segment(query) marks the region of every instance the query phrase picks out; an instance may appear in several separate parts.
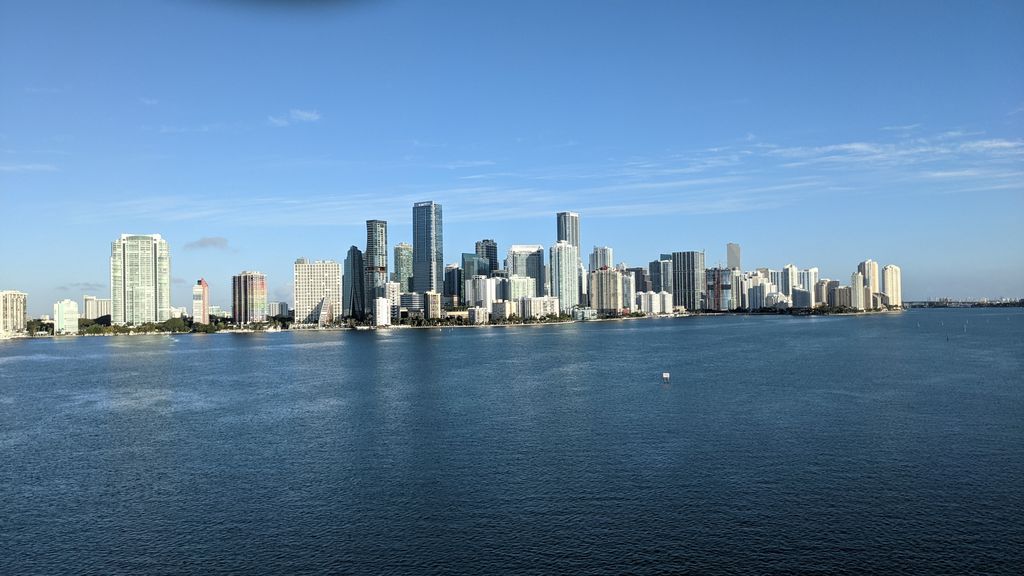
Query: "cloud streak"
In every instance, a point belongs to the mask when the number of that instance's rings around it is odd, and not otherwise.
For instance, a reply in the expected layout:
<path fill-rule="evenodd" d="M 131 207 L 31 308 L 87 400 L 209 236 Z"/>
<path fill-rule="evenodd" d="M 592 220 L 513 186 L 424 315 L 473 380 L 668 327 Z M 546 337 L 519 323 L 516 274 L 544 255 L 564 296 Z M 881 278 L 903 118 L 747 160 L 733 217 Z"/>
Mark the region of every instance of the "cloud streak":
<path fill-rule="evenodd" d="M 229 240 L 223 237 L 216 236 L 214 237 L 202 237 L 197 240 L 189 242 L 184 245 L 184 249 L 188 251 L 209 249 L 218 250 L 229 250 Z"/>
<path fill-rule="evenodd" d="M 268 124 L 275 127 L 286 127 L 296 123 L 311 123 L 320 121 L 322 117 L 319 111 L 293 108 L 285 114 L 279 115 L 268 115 L 267 120 Z"/>
<path fill-rule="evenodd" d="M 16 173 L 37 172 L 55 172 L 59 170 L 55 165 L 38 163 L 28 163 L 24 164 L 10 164 L 0 165 L 0 172 Z"/>

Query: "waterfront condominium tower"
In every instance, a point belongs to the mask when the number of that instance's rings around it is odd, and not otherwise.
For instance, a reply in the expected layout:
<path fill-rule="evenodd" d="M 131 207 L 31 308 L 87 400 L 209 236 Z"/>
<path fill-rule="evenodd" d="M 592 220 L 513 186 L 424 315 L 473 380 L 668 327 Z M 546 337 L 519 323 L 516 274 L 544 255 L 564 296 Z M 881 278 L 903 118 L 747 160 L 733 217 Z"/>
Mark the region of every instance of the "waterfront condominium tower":
<path fill-rule="evenodd" d="M 388 255 L 387 250 L 387 222 L 382 220 L 366 220 L 367 239 L 366 250 L 364 254 L 364 276 L 365 288 L 364 292 L 367 302 L 372 302 L 375 298 L 386 297 L 386 285 L 388 281 L 387 264 Z"/>
<path fill-rule="evenodd" d="M 673 280 L 673 306 L 683 306 L 688 311 L 694 311 L 703 309 L 703 300 L 706 278 L 704 253 L 699 251 L 685 251 L 671 253 Z M 665 259 L 666 254 L 661 257 Z"/>
<path fill-rule="evenodd" d="M 488 269 L 487 274 L 489 275 L 498 269 L 498 247 L 496 241 L 492 239 L 486 239 L 475 242 L 475 252 L 477 256 L 488 260 Z"/>
<path fill-rule="evenodd" d="M 363 278 L 364 274 L 363 253 L 355 246 L 351 246 L 348 251 L 344 263 L 342 311 L 343 316 L 360 319 L 364 318 L 366 310 L 366 300 L 364 294 L 364 283 Z"/>
<path fill-rule="evenodd" d="M 739 244 L 735 243 L 727 243 L 727 267 L 730 269 L 741 269 L 741 248 Z"/>
<path fill-rule="evenodd" d="M 147 235 L 124 234 L 111 243 L 110 270 L 112 311 L 111 323 L 119 325 L 138 325 L 149 322 L 162 322 L 170 319 L 170 287 L 171 281 L 170 258 L 168 244 L 159 234 Z"/>
<path fill-rule="evenodd" d="M 578 249 L 566 240 L 559 240 L 550 249 L 551 285 L 552 295 L 558 298 L 560 312 L 569 313 L 579 304 L 579 282 Z"/>
<path fill-rule="evenodd" d="M 858 264 L 858 271 L 863 275 L 865 287 L 869 288 L 869 292 L 872 296 L 880 291 L 880 283 L 878 262 L 868 259 Z"/>
<path fill-rule="evenodd" d="M 0 336 L 9 335 L 26 331 L 27 327 L 27 294 L 23 292 L 10 290 L 0 291 Z"/>
<path fill-rule="evenodd" d="M 208 283 L 201 277 L 193 287 L 192 294 L 192 317 L 194 323 L 209 324 L 209 290 Z"/>
<path fill-rule="evenodd" d="M 590 256 L 589 267 L 589 271 L 599 270 L 606 267 L 610 268 L 614 267 L 613 249 L 610 247 L 601 247 L 595 246 Z"/>
<path fill-rule="evenodd" d="M 507 253 L 506 266 L 510 275 L 529 277 L 535 279 L 535 296 L 545 296 L 544 261 L 544 248 L 540 245 L 512 245 Z"/>
<path fill-rule="evenodd" d="M 413 273 L 413 248 L 411 244 L 402 242 L 395 245 L 394 250 L 394 260 L 392 276 L 392 280 L 399 283 L 401 292 L 410 292 Z"/>
<path fill-rule="evenodd" d="M 443 286 L 444 263 L 443 258 L 443 239 L 442 206 L 432 201 L 426 201 L 413 204 L 413 291 L 418 293 L 435 292 L 441 293 Z"/>
<path fill-rule="evenodd" d="M 902 298 L 901 269 L 896 265 L 890 264 L 883 267 L 882 272 L 882 285 L 881 290 L 884 296 L 883 303 L 889 306 L 901 307 L 903 304 Z"/>
<path fill-rule="evenodd" d="M 94 320 L 104 316 L 109 316 L 111 313 L 111 300 L 108 298 L 98 298 L 94 296 L 83 295 L 83 314 L 82 318 Z"/>
<path fill-rule="evenodd" d="M 232 277 L 232 314 L 234 323 L 240 325 L 263 322 L 266 320 L 267 306 L 267 297 L 266 278 L 263 273 L 254 271 L 244 271 Z"/>
<path fill-rule="evenodd" d="M 293 274 L 294 320 L 296 324 L 322 326 L 333 322 L 342 316 L 341 268 L 338 262 L 333 260 L 320 260 L 312 262 L 305 258 L 299 258 L 294 263 Z"/>

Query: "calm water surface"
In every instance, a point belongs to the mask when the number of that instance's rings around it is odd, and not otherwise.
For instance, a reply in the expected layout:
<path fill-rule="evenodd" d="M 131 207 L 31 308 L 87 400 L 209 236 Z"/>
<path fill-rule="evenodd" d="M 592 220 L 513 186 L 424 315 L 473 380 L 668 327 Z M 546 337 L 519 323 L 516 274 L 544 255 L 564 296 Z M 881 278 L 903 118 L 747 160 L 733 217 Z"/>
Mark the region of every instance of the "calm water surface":
<path fill-rule="evenodd" d="M 590 573 L 1021 574 L 1024 570 L 1024 312 L 992 309 L 912 311 L 901 314 L 821 318 L 730 317 L 616 322 L 520 328 L 55 339 L 0 342 L 0 574 L 357 573 Z"/>

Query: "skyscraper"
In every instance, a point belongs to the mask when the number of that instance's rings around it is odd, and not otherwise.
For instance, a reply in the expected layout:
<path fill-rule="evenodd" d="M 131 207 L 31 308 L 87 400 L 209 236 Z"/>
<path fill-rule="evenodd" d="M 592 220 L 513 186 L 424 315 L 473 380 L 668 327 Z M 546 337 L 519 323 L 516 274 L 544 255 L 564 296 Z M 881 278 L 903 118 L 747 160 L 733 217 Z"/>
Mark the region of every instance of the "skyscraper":
<path fill-rule="evenodd" d="M 25 331 L 27 327 L 27 294 L 23 292 L 10 290 L 0 291 L 0 336 L 8 336 Z"/>
<path fill-rule="evenodd" d="M 688 311 L 697 311 L 703 309 L 704 292 L 706 279 L 705 266 L 705 257 L 703 252 L 693 251 L 671 253 L 673 277 L 673 306 L 683 306 Z"/>
<path fill-rule="evenodd" d="M 320 260 L 311 262 L 305 258 L 299 258 L 294 262 L 293 273 L 294 320 L 296 324 L 322 326 L 333 322 L 342 316 L 342 283 L 341 268 L 336 260 Z"/>
<path fill-rule="evenodd" d="M 650 262 L 648 268 L 650 276 L 651 286 L 651 290 L 657 293 L 663 292 L 673 293 L 674 279 L 671 255 L 668 259 L 663 256 L 661 259 Z"/>
<path fill-rule="evenodd" d="M 366 220 L 366 234 L 367 238 L 366 249 L 364 253 L 364 278 L 365 286 L 364 293 L 368 303 L 377 298 L 386 296 L 386 283 L 388 282 L 387 267 L 388 254 L 387 249 L 387 222 L 382 220 Z"/>
<path fill-rule="evenodd" d="M 860 310 L 866 309 L 869 305 L 869 303 L 865 303 L 864 295 L 866 286 L 864 276 L 860 271 L 852 273 L 851 278 L 851 284 L 850 288 L 851 292 L 850 306 L 855 309 Z"/>
<path fill-rule="evenodd" d="M 192 294 L 192 317 L 194 323 L 209 324 L 209 290 L 208 283 L 201 277 L 193 287 Z"/>
<path fill-rule="evenodd" d="M 782 268 L 781 280 L 779 288 L 779 291 L 791 299 L 792 296 L 792 290 L 799 285 L 799 272 L 797 267 L 792 264 L 787 264 Z"/>
<path fill-rule="evenodd" d="M 575 212 L 558 212 L 556 215 L 557 231 L 556 241 L 566 241 L 577 249 L 578 253 L 580 248 L 580 229 L 579 214 Z"/>
<path fill-rule="evenodd" d="M 507 254 L 506 266 L 510 275 L 524 276 L 533 278 L 536 283 L 536 296 L 543 296 L 545 288 L 544 267 L 544 250 L 542 245 L 512 245 Z"/>
<path fill-rule="evenodd" d="M 263 273 L 254 271 L 244 271 L 232 277 L 232 314 L 234 323 L 240 325 L 263 322 L 266 320 L 267 300 L 266 277 Z"/>
<path fill-rule="evenodd" d="M 446 266 L 444 273 L 444 285 L 443 296 L 447 298 L 452 305 L 459 306 L 464 304 L 464 299 L 463 295 L 464 289 L 464 278 L 463 269 L 457 264 L 451 264 Z"/>
<path fill-rule="evenodd" d="M 159 234 L 149 235 L 138 235 L 124 234 L 111 243 L 110 273 L 111 277 L 112 323 L 120 325 L 138 325 L 149 322 L 162 322 L 170 319 L 170 291 L 171 277 L 169 247 Z"/>
<path fill-rule="evenodd" d="M 413 290 L 418 293 L 424 293 L 430 291 L 441 292 L 443 287 L 444 262 L 443 255 L 443 233 L 442 206 L 432 201 L 414 203 L 413 211 Z"/>
<path fill-rule="evenodd" d="M 492 239 L 484 239 L 476 242 L 475 247 L 475 252 L 478 257 L 488 259 L 488 269 L 486 273 L 489 275 L 499 268 L 498 263 L 498 247 L 496 242 Z"/>
<path fill-rule="evenodd" d="M 413 248 L 411 244 L 402 242 L 395 245 L 394 250 L 394 270 L 392 276 L 393 281 L 399 282 L 401 292 L 408 292 L 412 289 L 413 263 Z"/>
<path fill-rule="evenodd" d="M 623 284 L 621 275 L 616 269 L 606 267 L 590 272 L 591 305 L 600 315 L 617 316 L 621 314 L 623 306 L 623 296 L 622 292 Z"/>
<path fill-rule="evenodd" d="M 869 288 L 870 294 L 873 295 L 880 292 L 880 283 L 878 262 L 868 259 L 858 264 L 858 271 L 863 275 L 865 286 Z M 867 307 L 870 308 L 869 302 Z"/>
<path fill-rule="evenodd" d="M 579 289 L 579 283 L 578 248 L 567 241 L 561 239 L 550 248 L 551 294 L 558 298 L 560 311 L 567 314 L 578 305 Z"/>
<path fill-rule="evenodd" d="M 890 264 L 883 267 L 882 272 L 882 292 L 884 295 L 884 303 L 889 306 L 895 306 L 900 307 L 903 305 L 902 296 L 901 273 L 901 268 L 896 265 Z"/>
<path fill-rule="evenodd" d="M 348 251 L 344 263 L 344 275 L 342 283 L 343 288 L 342 311 L 343 316 L 364 319 L 366 311 L 366 301 L 364 291 L 364 268 L 362 251 L 357 246 L 351 246 Z"/>
<path fill-rule="evenodd" d="M 594 271 L 606 267 L 610 268 L 614 267 L 613 248 L 605 246 L 603 247 L 594 246 L 593 250 L 590 256 L 589 263 L 589 271 L 593 272 Z"/>
<path fill-rule="evenodd" d="M 739 244 L 735 243 L 727 243 L 727 265 L 729 269 L 741 269 L 741 248 Z"/>

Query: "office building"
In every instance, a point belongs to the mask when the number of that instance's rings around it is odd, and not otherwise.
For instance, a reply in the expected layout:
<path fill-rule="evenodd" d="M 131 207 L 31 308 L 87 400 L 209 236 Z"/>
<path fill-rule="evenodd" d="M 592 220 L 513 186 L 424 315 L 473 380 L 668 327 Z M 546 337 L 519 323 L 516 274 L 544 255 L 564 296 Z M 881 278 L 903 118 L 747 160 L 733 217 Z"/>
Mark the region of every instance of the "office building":
<path fill-rule="evenodd" d="M 673 252 L 670 256 L 672 263 L 674 307 L 683 307 L 687 311 L 698 311 L 703 309 L 704 294 L 706 281 L 705 270 L 705 256 L 703 252 L 695 251 L 684 251 L 682 252 Z M 666 259 L 667 254 L 662 254 L 662 260 Z"/>
<path fill-rule="evenodd" d="M 350 246 L 345 259 L 342 284 L 342 316 L 363 320 L 366 314 L 365 284 L 363 279 L 365 270 L 362 251 L 357 246 Z"/>
<path fill-rule="evenodd" d="M 517 301 L 527 297 L 534 297 L 536 294 L 536 280 L 532 277 L 513 275 L 508 278 L 509 287 L 508 290 L 508 300 Z"/>
<path fill-rule="evenodd" d="M 673 272 L 671 259 L 662 259 L 651 261 L 648 266 L 651 285 L 651 290 L 655 292 L 665 291 L 670 293 L 674 293 L 673 286 Z"/>
<path fill-rule="evenodd" d="M 496 242 L 492 239 L 485 239 L 475 242 L 475 254 L 479 257 L 487 260 L 487 270 L 486 274 L 489 275 L 496 271 L 499 267 L 498 252 L 498 247 Z"/>
<path fill-rule="evenodd" d="M 105 316 L 110 316 L 112 308 L 110 299 L 99 298 L 88 295 L 83 296 L 82 318 L 91 320 L 95 320 Z"/>
<path fill-rule="evenodd" d="M 575 212 L 570 212 L 560 212 L 556 214 L 557 234 L 556 241 L 565 241 L 579 250 L 580 246 L 580 225 L 579 214 Z"/>
<path fill-rule="evenodd" d="M 449 302 L 451 306 L 462 306 L 464 299 L 463 295 L 464 291 L 464 276 L 463 269 L 457 264 L 450 264 L 445 267 L 444 275 L 443 296 Z"/>
<path fill-rule="evenodd" d="M 652 291 L 652 284 L 648 270 L 642 267 L 633 267 L 629 268 L 626 268 L 624 272 L 633 276 L 637 292 L 639 293 Z"/>
<path fill-rule="evenodd" d="M 489 276 L 490 272 L 490 265 L 488 259 L 480 256 L 476 253 L 463 253 L 461 261 L 462 263 L 462 275 L 464 284 L 460 293 L 461 301 L 469 301 L 467 284 L 476 276 Z M 470 302 L 465 305 L 472 305 Z"/>
<path fill-rule="evenodd" d="M 551 290 L 553 295 L 559 299 L 559 303 L 562 312 L 569 313 L 575 307 L 579 305 L 579 261 L 578 248 L 564 240 L 559 240 L 550 249 Z"/>
<path fill-rule="evenodd" d="M 266 322 L 267 298 L 266 278 L 263 273 L 254 271 L 244 271 L 232 277 L 232 317 L 235 324 L 242 326 L 253 323 Z"/>
<path fill-rule="evenodd" d="M 402 242 L 395 245 L 394 250 L 394 270 L 392 274 L 392 280 L 399 283 L 401 292 L 409 292 L 412 288 L 413 262 L 413 248 L 411 244 Z"/>
<path fill-rule="evenodd" d="M 525 276 L 535 279 L 535 296 L 543 296 L 545 288 L 544 259 L 544 249 L 542 245 L 512 245 L 507 253 L 506 266 L 510 276 Z"/>
<path fill-rule="evenodd" d="M 53 309 L 54 334 L 77 334 L 79 330 L 78 324 L 79 318 L 79 310 L 77 302 L 69 299 L 64 299 L 54 304 Z"/>
<path fill-rule="evenodd" d="M 899 266 L 890 264 L 882 268 L 882 294 L 884 295 L 883 302 L 886 306 L 902 307 L 903 303 L 902 299 L 901 270 Z"/>
<path fill-rule="evenodd" d="M 730 269 L 742 270 L 741 263 L 741 249 L 739 244 L 733 243 L 727 243 L 727 267 Z"/>
<path fill-rule="evenodd" d="M 305 258 L 299 258 L 293 264 L 293 298 L 295 313 L 294 320 L 295 324 L 309 326 L 324 326 L 333 323 L 342 317 L 342 276 L 341 267 L 336 260 L 318 260 L 312 262 Z"/>
<path fill-rule="evenodd" d="M 442 205 L 430 201 L 413 204 L 413 291 L 421 294 L 429 291 L 442 292 L 443 286 L 444 263 L 443 254 L 443 230 Z"/>
<path fill-rule="evenodd" d="M 209 324 L 209 287 L 207 282 L 201 278 L 193 285 L 192 294 L 192 323 Z"/>
<path fill-rule="evenodd" d="M 159 234 L 149 235 L 123 234 L 111 244 L 110 272 L 111 280 L 111 323 L 118 325 L 140 325 L 144 323 L 161 322 L 170 319 L 170 308 L 171 264 L 168 244 Z"/>

